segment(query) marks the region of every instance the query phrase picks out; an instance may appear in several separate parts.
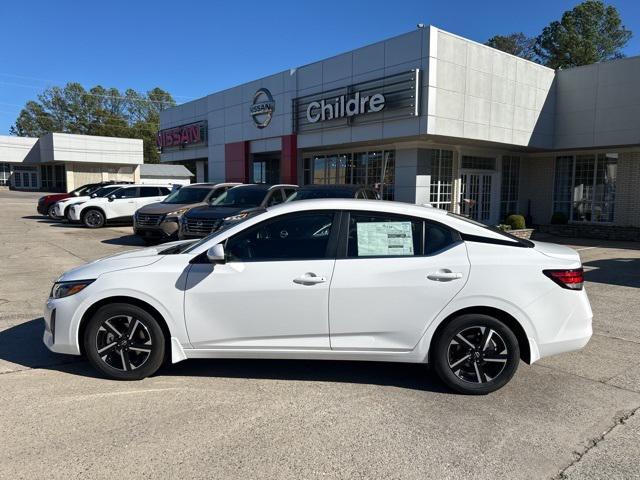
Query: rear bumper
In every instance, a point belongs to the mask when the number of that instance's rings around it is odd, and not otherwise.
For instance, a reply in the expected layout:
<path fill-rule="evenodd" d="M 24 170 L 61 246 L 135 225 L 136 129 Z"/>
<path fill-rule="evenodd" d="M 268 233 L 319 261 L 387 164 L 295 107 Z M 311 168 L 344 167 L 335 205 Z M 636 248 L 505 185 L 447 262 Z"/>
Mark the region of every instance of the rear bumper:
<path fill-rule="evenodd" d="M 549 356 L 581 349 L 587 344 L 593 334 L 592 325 L 592 319 L 593 315 L 587 295 L 584 290 L 578 292 L 562 289 L 555 294 L 563 297 L 564 302 L 554 302 L 546 296 L 547 303 L 543 300 L 536 306 L 538 320 L 536 324 L 538 332 L 536 344 L 538 357 L 532 351 L 532 361 Z"/>

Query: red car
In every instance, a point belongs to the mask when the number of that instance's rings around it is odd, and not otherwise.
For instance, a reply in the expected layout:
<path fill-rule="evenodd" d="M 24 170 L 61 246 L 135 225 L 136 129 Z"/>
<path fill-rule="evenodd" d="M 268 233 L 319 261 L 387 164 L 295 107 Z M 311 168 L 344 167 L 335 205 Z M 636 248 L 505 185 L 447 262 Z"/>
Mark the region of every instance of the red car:
<path fill-rule="evenodd" d="M 37 212 L 42 215 L 47 215 L 50 217 L 54 218 L 53 209 L 54 204 L 59 201 L 74 196 L 90 195 L 94 191 L 102 187 L 102 186 L 114 183 L 112 180 L 107 182 L 93 183 L 84 185 L 68 193 L 63 193 L 47 195 L 39 198 L 37 206 Z M 130 182 L 117 182 L 120 183 L 132 183 Z"/>

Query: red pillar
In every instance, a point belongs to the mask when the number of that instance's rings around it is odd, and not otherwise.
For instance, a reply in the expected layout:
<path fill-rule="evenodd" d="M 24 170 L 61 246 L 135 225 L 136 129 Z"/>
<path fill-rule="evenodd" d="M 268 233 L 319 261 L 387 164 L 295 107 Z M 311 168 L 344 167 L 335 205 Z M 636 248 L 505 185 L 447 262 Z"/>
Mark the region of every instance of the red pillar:
<path fill-rule="evenodd" d="M 291 135 L 285 135 L 281 137 L 282 144 L 281 145 L 281 150 L 280 173 L 282 183 L 294 184 L 298 184 L 297 167 L 297 137 L 296 133 Z"/>
<path fill-rule="evenodd" d="M 225 176 L 227 182 L 236 182 L 249 183 L 249 168 L 250 164 L 249 157 L 249 142 L 247 141 L 238 142 L 225 144 Z"/>

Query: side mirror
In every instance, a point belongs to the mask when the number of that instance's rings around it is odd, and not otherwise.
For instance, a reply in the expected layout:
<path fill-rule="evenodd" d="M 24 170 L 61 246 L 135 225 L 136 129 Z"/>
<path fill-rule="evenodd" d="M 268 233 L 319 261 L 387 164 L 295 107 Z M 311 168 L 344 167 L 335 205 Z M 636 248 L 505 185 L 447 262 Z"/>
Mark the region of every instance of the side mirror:
<path fill-rule="evenodd" d="M 225 255 L 224 246 L 221 244 L 216 244 L 207 250 L 206 255 L 208 260 L 212 263 L 224 263 L 226 259 Z"/>
<path fill-rule="evenodd" d="M 97 194 L 95 193 L 93 193 L 89 196 L 92 198 L 96 198 L 97 196 Z"/>
<path fill-rule="evenodd" d="M 115 194 L 113 194 L 109 196 L 108 199 L 110 202 L 116 199 L 116 198 Z"/>

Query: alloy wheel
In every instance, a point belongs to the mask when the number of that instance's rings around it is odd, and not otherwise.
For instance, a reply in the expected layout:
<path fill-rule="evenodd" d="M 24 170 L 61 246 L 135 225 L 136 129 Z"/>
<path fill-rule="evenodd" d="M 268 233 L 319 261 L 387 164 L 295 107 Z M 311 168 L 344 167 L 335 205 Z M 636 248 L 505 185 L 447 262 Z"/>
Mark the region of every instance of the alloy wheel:
<path fill-rule="evenodd" d="M 448 345 L 448 365 L 452 372 L 461 380 L 472 383 L 485 383 L 494 380 L 501 374 L 507 365 L 508 353 L 507 343 L 496 330 L 486 326 L 473 326 L 464 329 L 455 334 Z"/>
<path fill-rule="evenodd" d="M 103 221 L 103 216 L 98 211 L 92 210 L 85 215 L 85 222 L 87 226 L 92 227 L 98 227 L 102 225 Z"/>
<path fill-rule="evenodd" d="M 127 315 L 117 315 L 104 320 L 98 329 L 96 336 L 96 350 L 100 358 L 111 368 L 122 371 L 129 371 L 137 369 L 143 366 L 151 355 L 153 347 L 152 338 L 148 328 L 143 322 L 133 316 Z"/>

